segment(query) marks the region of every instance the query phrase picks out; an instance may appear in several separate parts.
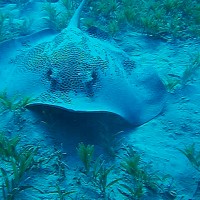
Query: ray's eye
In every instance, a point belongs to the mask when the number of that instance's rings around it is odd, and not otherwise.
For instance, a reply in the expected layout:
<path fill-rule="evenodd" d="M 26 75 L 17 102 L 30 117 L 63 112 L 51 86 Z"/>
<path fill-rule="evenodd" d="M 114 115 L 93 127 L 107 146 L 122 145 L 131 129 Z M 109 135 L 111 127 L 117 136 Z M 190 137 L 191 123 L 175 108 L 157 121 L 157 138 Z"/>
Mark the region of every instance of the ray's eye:
<path fill-rule="evenodd" d="M 97 72 L 93 71 L 91 76 L 94 81 L 98 80 L 97 79 Z"/>
<path fill-rule="evenodd" d="M 52 71 L 50 67 L 47 72 L 47 76 L 49 80 L 51 79 Z"/>

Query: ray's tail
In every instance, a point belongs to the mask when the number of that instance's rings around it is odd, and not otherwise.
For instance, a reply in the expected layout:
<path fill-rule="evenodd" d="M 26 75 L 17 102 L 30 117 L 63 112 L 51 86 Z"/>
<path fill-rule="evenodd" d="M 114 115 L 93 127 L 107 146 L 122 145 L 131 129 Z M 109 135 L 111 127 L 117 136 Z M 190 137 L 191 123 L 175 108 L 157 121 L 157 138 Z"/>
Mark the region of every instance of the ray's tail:
<path fill-rule="evenodd" d="M 81 4 L 79 6 L 76 10 L 68 25 L 68 28 L 75 27 L 79 27 L 80 18 L 80 14 L 84 6 L 87 1 L 88 0 L 82 0 Z"/>

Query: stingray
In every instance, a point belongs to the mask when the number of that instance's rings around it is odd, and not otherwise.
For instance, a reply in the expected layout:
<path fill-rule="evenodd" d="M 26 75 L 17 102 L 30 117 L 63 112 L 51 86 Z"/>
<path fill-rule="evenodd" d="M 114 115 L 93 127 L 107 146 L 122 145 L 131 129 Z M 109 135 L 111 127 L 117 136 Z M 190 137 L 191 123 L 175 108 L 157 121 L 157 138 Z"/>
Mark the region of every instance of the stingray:
<path fill-rule="evenodd" d="M 130 56 L 124 51 L 120 49 L 116 43 L 96 28 L 93 28 L 88 31 L 82 31 L 79 26 L 79 22 L 80 14 L 87 0 L 83 0 L 75 12 L 67 27 L 61 33 L 56 33 L 48 29 L 33 34 L 28 36 L 13 39 L 0 44 L 0 76 L 1 80 L 0 87 L 1 91 L 6 90 L 8 95 L 13 96 L 17 94 L 23 97 L 30 97 L 34 100 L 26 107 L 29 108 L 42 105 L 61 108 L 73 112 L 84 112 L 107 113 L 119 116 L 134 126 L 140 125 L 152 119 L 162 111 L 164 105 L 166 94 L 165 88 L 156 72 L 151 68 L 144 68 L 137 66 Z"/>

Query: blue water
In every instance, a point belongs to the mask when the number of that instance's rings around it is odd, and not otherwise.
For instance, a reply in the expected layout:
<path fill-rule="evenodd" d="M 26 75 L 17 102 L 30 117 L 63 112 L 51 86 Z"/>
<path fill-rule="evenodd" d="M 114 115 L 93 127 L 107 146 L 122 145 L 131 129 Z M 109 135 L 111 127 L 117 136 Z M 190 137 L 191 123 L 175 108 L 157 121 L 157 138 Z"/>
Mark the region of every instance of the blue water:
<path fill-rule="evenodd" d="M 56 1 L 12 0 L 8 1 L 0 0 L 0 119 L 0 199 L 8 200 L 45 199 L 51 200 L 62 199 L 85 199 L 89 200 L 96 199 L 119 200 L 124 199 L 143 200 L 200 199 L 199 183 L 200 159 L 199 127 L 200 121 L 199 111 L 200 83 L 199 73 L 200 63 L 199 39 L 200 13 L 200 4 L 198 0 L 164 0 L 160 1 L 118 0 L 81 1 L 63 0 Z"/>

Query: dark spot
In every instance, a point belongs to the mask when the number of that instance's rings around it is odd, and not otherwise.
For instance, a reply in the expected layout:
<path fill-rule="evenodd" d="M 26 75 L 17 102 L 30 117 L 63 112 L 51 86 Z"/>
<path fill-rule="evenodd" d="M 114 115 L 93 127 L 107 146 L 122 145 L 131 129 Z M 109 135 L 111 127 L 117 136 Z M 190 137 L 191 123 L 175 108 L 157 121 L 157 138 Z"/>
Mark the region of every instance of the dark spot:
<path fill-rule="evenodd" d="M 50 67 L 47 72 L 47 77 L 49 81 L 53 78 L 51 78 L 52 72 L 51 68 Z"/>
<path fill-rule="evenodd" d="M 93 71 L 91 75 L 92 79 L 92 80 L 87 82 L 86 85 L 86 92 L 88 97 L 93 97 L 94 95 L 94 88 L 98 80 L 98 73 L 95 71 Z"/>
<path fill-rule="evenodd" d="M 131 74 L 133 71 L 135 67 L 135 62 L 131 60 L 126 60 L 124 61 L 123 62 L 123 66 L 125 70 L 128 75 L 132 75 Z"/>

